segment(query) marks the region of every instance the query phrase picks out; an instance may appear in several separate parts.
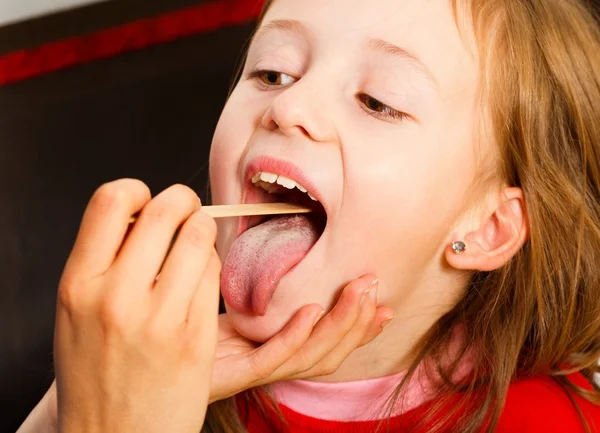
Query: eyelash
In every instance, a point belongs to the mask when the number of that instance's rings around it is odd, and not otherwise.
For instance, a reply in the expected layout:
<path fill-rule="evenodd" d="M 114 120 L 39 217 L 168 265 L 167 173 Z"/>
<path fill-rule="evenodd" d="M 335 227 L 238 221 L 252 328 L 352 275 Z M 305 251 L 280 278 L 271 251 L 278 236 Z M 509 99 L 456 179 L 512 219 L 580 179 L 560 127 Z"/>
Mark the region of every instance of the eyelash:
<path fill-rule="evenodd" d="M 362 94 L 357 95 L 357 99 L 362 105 L 364 110 L 369 114 L 377 118 L 386 119 L 392 119 L 401 121 L 410 119 L 410 116 L 389 106 L 367 94 L 362 93 Z M 247 74 L 247 79 L 253 80 L 257 80 L 261 86 L 270 87 L 278 87 L 283 84 L 271 84 L 265 81 L 268 75 L 273 74 L 277 75 L 280 80 L 282 75 L 288 75 L 281 72 L 270 70 L 255 70 Z M 373 108 L 373 105 L 369 106 L 369 105 L 374 103 L 377 109 Z"/>
<path fill-rule="evenodd" d="M 356 97 L 362 104 L 364 110 L 370 114 L 378 118 L 390 118 L 401 121 L 410 119 L 410 116 L 389 106 L 367 94 L 360 94 Z M 368 102 L 374 102 L 378 106 L 379 110 L 369 107 Z"/>
<path fill-rule="evenodd" d="M 295 78 L 288 74 L 284 74 L 284 73 L 272 70 L 256 70 L 251 72 L 247 74 L 247 79 L 253 80 L 257 80 L 261 86 L 272 87 L 280 86 L 283 84 L 274 84 L 266 82 L 264 78 L 265 78 L 269 75 L 277 75 L 280 80 L 282 75 L 286 75 Z"/>

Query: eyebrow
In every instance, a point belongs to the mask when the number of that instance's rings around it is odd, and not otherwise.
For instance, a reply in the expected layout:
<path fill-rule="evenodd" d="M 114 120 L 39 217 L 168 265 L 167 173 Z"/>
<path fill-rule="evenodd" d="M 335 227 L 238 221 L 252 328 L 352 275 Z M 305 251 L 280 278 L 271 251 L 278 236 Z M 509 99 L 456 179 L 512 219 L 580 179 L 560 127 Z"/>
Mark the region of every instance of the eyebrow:
<path fill-rule="evenodd" d="M 413 65 L 417 67 L 434 86 L 436 88 L 438 88 L 438 82 L 435 76 L 430 70 L 416 55 L 405 49 L 381 39 L 369 39 L 367 42 L 367 47 L 375 51 L 377 51 L 389 56 L 398 57 L 410 61 Z"/>
<path fill-rule="evenodd" d="M 369 38 L 366 45 L 370 49 L 384 54 L 389 56 L 398 57 L 411 62 L 432 84 L 437 89 L 438 87 L 438 81 L 435 76 L 430 70 L 416 55 L 405 49 L 395 45 L 382 39 L 374 38 Z M 273 20 L 261 26 L 255 33 L 253 39 L 263 36 L 273 31 L 283 31 L 295 33 L 304 36 L 310 35 L 310 30 L 301 22 L 297 20 Z"/>
<path fill-rule="evenodd" d="M 305 36 L 309 34 L 309 30 L 302 22 L 295 20 L 273 20 L 261 26 L 255 33 L 254 37 L 263 36 L 268 33 L 275 30 L 281 30 L 285 31 L 299 34 Z"/>

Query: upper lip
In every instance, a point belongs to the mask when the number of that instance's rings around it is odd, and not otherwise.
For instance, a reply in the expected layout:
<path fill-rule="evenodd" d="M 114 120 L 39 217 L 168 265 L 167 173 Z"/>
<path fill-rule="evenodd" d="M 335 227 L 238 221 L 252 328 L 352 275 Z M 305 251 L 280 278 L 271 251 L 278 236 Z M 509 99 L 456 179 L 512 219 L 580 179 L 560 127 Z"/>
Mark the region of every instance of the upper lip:
<path fill-rule="evenodd" d="M 311 179 L 295 164 L 289 161 L 265 155 L 256 157 L 249 162 L 244 170 L 243 185 L 243 193 L 242 200 L 244 204 L 248 203 L 248 192 L 257 187 L 252 182 L 253 175 L 260 172 L 267 172 L 284 176 L 295 181 L 305 187 L 320 203 L 323 207 L 327 215 L 329 214 L 327 205 L 323 198 L 321 192 Z M 238 233 L 239 236 L 247 227 L 247 218 L 241 218 Z"/>

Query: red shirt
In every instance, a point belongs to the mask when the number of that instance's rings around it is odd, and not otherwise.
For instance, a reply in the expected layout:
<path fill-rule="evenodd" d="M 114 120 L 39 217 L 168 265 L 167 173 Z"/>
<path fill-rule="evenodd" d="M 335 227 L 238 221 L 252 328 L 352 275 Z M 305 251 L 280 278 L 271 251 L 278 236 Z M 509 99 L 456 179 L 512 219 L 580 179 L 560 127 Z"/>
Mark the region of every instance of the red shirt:
<path fill-rule="evenodd" d="M 504 433 L 585 433 L 585 428 L 578 411 L 565 391 L 547 375 L 534 378 L 517 380 L 510 385 L 506 401 L 496 432 Z M 335 433 L 339 432 L 356 433 L 372 433 L 377 431 L 380 421 L 341 422 L 320 420 L 303 415 L 281 405 L 281 411 L 289 427 L 283 427 L 275 414 L 264 419 L 255 407 L 250 406 L 246 412 L 240 404 L 241 417 L 246 423 L 249 433 Z M 430 401 L 412 410 L 385 422 L 379 432 L 401 433 L 406 431 L 426 414 L 435 401 Z M 577 402 L 592 432 L 600 432 L 600 408 L 574 393 L 570 396 Z M 578 373 L 568 376 L 572 383 L 586 389 L 593 389 L 582 375 Z M 457 421 L 450 420 L 444 432 L 455 432 L 451 425 Z M 421 433 L 428 432 L 426 427 Z"/>

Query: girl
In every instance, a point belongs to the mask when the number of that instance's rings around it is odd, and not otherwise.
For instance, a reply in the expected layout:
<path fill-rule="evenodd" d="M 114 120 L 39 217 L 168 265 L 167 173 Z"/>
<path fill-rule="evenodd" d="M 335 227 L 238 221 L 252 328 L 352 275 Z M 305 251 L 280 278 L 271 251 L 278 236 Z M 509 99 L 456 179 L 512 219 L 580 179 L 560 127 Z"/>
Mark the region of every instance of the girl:
<path fill-rule="evenodd" d="M 212 198 L 216 204 L 281 200 L 315 204 L 312 216 L 220 221 L 216 247 L 223 262 L 220 286 L 227 308 L 227 320 L 240 335 L 269 346 L 301 306 L 319 304 L 329 311 L 343 284 L 363 274 L 379 277 L 361 286 L 365 306 L 375 294 L 379 303 L 395 311 L 395 316 L 374 341 L 354 351 L 357 339 L 335 341 L 338 356 L 324 356 L 318 344 L 298 352 L 310 364 L 321 358 L 319 365 L 285 378 L 311 377 L 310 381 L 271 379 L 271 389 L 255 388 L 209 406 L 205 432 L 480 432 L 595 432 L 600 424 L 600 398 L 592 380 L 600 353 L 600 169 L 600 29 L 585 0 L 375 0 L 275 0 L 266 4 L 265 14 L 252 41 L 239 80 L 225 108 L 215 134 L 211 155 Z M 179 394 L 184 411 L 190 409 L 190 399 L 211 400 L 188 390 Z M 374 313 L 376 324 L 391 318 L 389 309 Z M 163 430 L 187 432 L 184 425 Z"/>
<path fill-rule="evenodd" d="M 422 0 L 314 1 L 277 0 L 268 2 L 265 15 L 249 49 L 242 75 L 224 110 L 214 138 L 211 159 L 212 196 L 217 202 L 266 201 L 276 174 L 300 183 L 321 203 L 327 220 L 323 231 L 306 220 L 271 220 L 241 233 L 246 223 L 224 222 L 219 228 L 218 248 L 224 259 L 221 288 L 234 327 L 249 338 L 263 342 L 288 321 L 297 306 L 315 302 L 328 307 L 336 294 L 330 289 L 360 273 L 373 272 L 379 277 L 379 302 L 394 309 L 397 315 L 373 343 L 352 353 L 340 368 L 310 382 L 275 383 L 271 390 L 281 412 L 258 390 L 237 398 L 241 423 L 225 422 L 227 431 L 284 431 L 281 415 L 290 431 L 535 431 L 588 431 L 600 428 L 599 396 L 590 382 L 600 356 L 600 112 L 600 30 L 588 4 L 581 0 L 475 1 Z M 275 266 L 297 263 L 293 249 L 309 250 L 300 262 L 280 279 Z M 211 412 L 222 420 L 233 420 L 220 407 Z"/>

